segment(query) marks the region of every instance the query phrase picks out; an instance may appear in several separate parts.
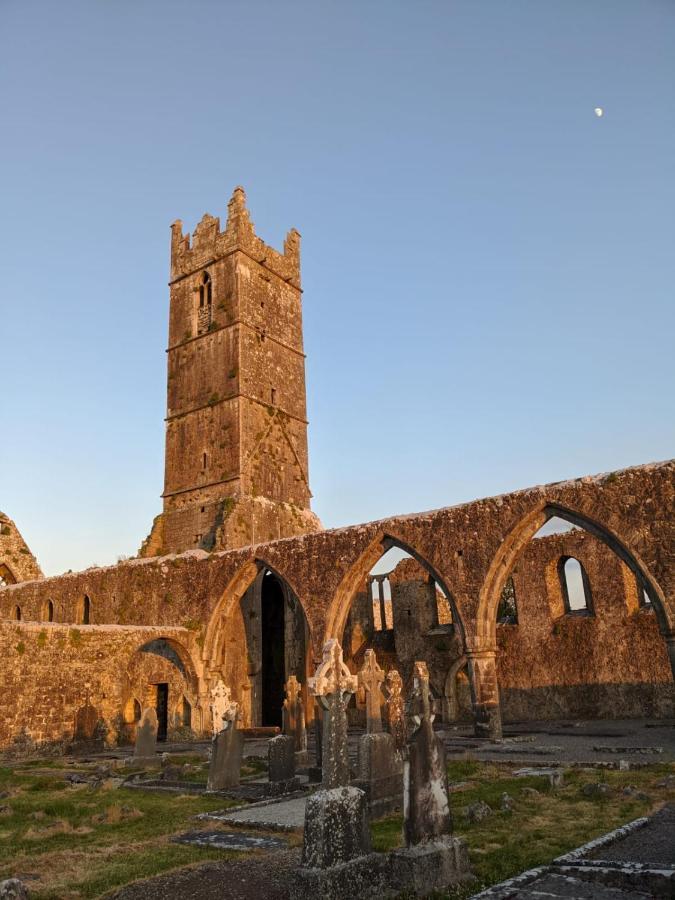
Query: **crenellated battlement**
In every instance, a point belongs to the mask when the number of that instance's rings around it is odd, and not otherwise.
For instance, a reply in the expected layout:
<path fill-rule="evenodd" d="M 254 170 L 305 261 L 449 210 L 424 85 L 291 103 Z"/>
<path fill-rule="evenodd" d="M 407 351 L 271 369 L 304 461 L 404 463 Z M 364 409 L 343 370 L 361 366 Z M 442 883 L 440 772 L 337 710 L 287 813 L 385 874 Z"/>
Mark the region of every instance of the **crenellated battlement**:
<path fill-rule="evenodd" d="M 300 234 L 293 227 L 285 237 L 283 253 L 278 252 L 257 236 L 247 208 L 245 190 L 240 186 L 235 188 L 228 205 L 228 214 L 225 228 L 221 231 L 219 218 L 205 213 L 192 234 L 183 232 L 181 219 L 171 225 L 171 282 L 175 281 L 200 269 L 209 263 L 237 250 L 243 251 L 287 282 L 300 289 Z"/>

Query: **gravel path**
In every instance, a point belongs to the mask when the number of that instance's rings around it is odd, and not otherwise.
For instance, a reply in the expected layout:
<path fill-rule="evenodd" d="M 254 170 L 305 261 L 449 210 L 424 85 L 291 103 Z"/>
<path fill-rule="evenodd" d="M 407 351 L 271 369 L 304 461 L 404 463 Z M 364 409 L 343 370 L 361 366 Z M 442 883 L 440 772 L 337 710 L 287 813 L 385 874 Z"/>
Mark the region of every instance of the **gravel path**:
<path fill-rule="evenodd" d="M 135 883 L 124 888 L 111 895 L 111 900 L 287 900 L 294 871 L 300 860 L 300 848 L 231 861 L 213 862 Z"/>

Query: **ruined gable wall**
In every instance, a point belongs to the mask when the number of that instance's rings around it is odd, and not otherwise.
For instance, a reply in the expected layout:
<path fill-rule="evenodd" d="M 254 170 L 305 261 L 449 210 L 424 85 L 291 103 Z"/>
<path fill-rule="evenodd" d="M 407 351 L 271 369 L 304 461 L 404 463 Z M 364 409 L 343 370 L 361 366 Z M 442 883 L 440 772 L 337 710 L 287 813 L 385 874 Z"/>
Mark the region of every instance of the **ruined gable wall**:
<path fill-rule="evenodd" d="M 8 516 L 0 511 L 0 574 L 9 582 L 13 581 L 20 582 L 41 578 L 42 573 L 37 561 L 26 544 L 15 524 Z"/>
<path fill-rule="evenodd" d="M 531 541 L 513 573 L 518 613 L 518 625 L 498 625 L 498 678 L 504 720 L 577 716 L 599 717 L 672 716 L 675 692 L 666 648 L 653 609 L 640 608 L 636 579 L 624 563 L 603 543 L 585 531 L 577 530 Z M 589 579 L 594 610 L 593 616 L 566 615 L 557 564 L 562 556 L 573 556 L 583 564 Z"/>
<path fill-rule="evenodd" d="M 0 711 L 0 745 L 6 752 L 22 754 L 38 746 L 44 751 L 62 752 L 75 738 L 77 715 L 87 706 L 93 707 L 100 732 L 110 745 L 130 740 L 133 735 L 133 713 L 125 723 L 125 708 L 130 700 L 137 699 L 142 706 L 154 701 L 148 692 L 150 683 L 169 682 L 169 720 L 170 732 L 180 726 L 183 696 L 187 696 L 195 709 L 198 701 L 192 680 L 187 678 L 170 662 L 154 654 L 140 654 L 137 650 L 149 641 L 168 637 L 184 645 L 187 659 L 192 634 L 181 629 L 129 628 L 114 626 L 88 626 L 74 627 L 51 623 L 20 623 L 2 622 L 0 626 L 0 657 L 3 661 L 3 695 L 7 700 Z M 199 719 L 195 716 L 192 723 L 198 725 Z"/>

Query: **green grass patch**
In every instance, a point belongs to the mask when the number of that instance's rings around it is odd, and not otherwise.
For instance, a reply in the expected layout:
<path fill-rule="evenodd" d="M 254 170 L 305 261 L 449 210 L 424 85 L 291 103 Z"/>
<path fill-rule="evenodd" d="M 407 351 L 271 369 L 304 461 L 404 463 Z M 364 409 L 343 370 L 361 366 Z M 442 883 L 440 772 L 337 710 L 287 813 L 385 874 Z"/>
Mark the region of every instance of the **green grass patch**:
<path fill-rule="evenodd" d="M 7 794 L 0 805 L 6 808 L 0 817 L 0 879 L 30 873 L 31 895 L 37 899 L 71 897 L 92 898 L 135 879 L 148 877 L 168 869 L 212 859 L 228 858 L 227 852 L 213 848 L 194 848 L 170 843 L 170 836 L 195 828 L 194 815 L 234 804 L 218 797 L 153 793 L 124 788 L 69 786 L 62 776 L 33 773 L 23 764 L 22 770 L 0 767 L 0 788 Z"/>
<path fill-rule="evenodd" d="M 465 838 L 469 847 L 472 866 L 478 880 L 469 888 L 462 888 L 452 894 L 452 898 L 465 898 L 483 888 L 511 877 L 527 869 L 544 864 L 600 835 L 649 812 L 663 801 L 675 801 L 675 789 L 656 788 L 656 783 L 675 771 L 675 764 L 657 765 L 626 772 L 594 770 L 566 770 L 564 787 L 553 790 L 544 776 L 513 778 L 511 765 L 482 763 L 467 759 L 449 763 L 450 782 L 468 782 L 466 787 L 450 794 L 455 833 Z M 393 816 L 374 823 L 371 827 L 374 849 L 383 852 L 402 844 L 402 818 Z M 490 804 L 493 814 L 480 823 L 471 823 L 467 817 L 467 807 L 481 800 Z M 598 782 L 610 784 L 610 793 L 604 796 L 588 797 L 583 794 L 583 785 Z M 510 814 L 500 809 L 502 793 L 508 793 L 513 800 L 513 810 Z M 622 790 L 630 784 L 649 798 L 641 799 L 623 794 Z M 528 796 L 522 788 L 534 788 L 540 795 Z"/>

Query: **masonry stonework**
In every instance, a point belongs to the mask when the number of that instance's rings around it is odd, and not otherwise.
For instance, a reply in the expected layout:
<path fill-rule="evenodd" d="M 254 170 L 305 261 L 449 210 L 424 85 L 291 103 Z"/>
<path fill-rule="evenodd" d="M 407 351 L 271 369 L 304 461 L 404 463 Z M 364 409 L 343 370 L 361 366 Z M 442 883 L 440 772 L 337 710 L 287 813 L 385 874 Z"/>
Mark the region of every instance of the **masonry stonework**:
<path fill-rule="evenodd" d="M 328 639 L 342 640 L 351 672 L 359 671 L 366 649 L 373 648 L 383 669 L 397 668 L 410 683 L 414 661 L 426 661 L 436 706 L 452 722 L 471 716 L 478 736 L 499 737 L 502 719 L 566 716 L 673 715 L 675 658 L 674 461 L 669 461 L 517 491 L 460 505 L 325 531 L 310 510 L 298 234 L 291 230 L 280 254 L 254 234 L 241 188 L 231 199 L 225 229 L 207 215 L 190 237 L 177 222 L 172 229 L 166 454 L 164 505 L 137 560 L 45 579 L 11 520 L 0 518 L 0 746 L 11 752 L 60 748 L 84 739 L 112 745 L 131 740 L 142 708 L 156 707 L 162 737 L 207 734 L 210 689 L 222 680 L 240 705 L 242 725 L 280 724 L 284 682 L 293 674 L 301 684 L 308 720 L 314 715 L 306 684 Z M 590 614 L 576 615 L 566 607 L 560 580 L 560 562 L 569 556 L 582 562 L 594 598 Z M 388 577 L 392 599 L 374 605 L 368 578 L 375 564 L 391 546 L 410 554 Z M 563 519 L 576 529 L 546 538 L 534 537 L 549 519 Z M 517 617 L 499 613 L 505 587 L 515 593 Z M 352 720 L 361 717 L 364 697 L 357 698 Z"/>

